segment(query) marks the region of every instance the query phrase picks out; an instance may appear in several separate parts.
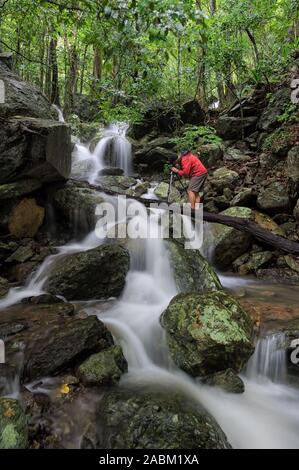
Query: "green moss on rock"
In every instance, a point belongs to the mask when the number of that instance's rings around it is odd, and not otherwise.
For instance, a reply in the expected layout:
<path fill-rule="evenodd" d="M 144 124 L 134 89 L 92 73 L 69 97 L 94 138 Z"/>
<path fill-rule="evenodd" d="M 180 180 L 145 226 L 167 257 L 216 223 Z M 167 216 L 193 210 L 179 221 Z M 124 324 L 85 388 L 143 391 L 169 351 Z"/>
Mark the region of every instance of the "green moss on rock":
<path fill-rule="evenodd" d="M 180 294 L 173 299 L 161 317 L 161 323 L 167 334 L 167 340 L 171 356 L 177 366 L 193 376 L 204 376 L 231 368 L 236 372 L 240 371 L 247 362 L 254 350 L 252 338 L 252 322 L 249 316 L 241 307 L 236 300 L 224 292 L 220 291 L 203 294 Z"/>
<path fill-rule="evenodd" d="M 27 420 L 25 415 L 18 401 L 16 400 L 5 398 L 0 398 L 0 449 L 22 449 L 28 447 L 28 437 Z"/>

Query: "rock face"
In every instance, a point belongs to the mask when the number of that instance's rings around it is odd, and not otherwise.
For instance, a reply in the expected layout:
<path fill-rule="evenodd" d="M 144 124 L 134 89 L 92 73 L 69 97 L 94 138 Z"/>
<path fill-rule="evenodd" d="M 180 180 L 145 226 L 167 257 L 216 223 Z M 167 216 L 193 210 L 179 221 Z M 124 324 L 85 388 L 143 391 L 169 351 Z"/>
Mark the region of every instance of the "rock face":
<path fill-rule="evenodd" d="M 168 194 L 169 190 L 169 184 L 164 182 L 161 182 L 157 187 L 154 192 L 157 197 L 162 200 L 167 201 Z M 169 195 L 169 201 L 170 203 L 175 202 L 180 202 L 181 198 L 181 195 L 179 191 L 173 186 Z"/>
<path fill-rule="evenodd" d="M 5 184 L 0 185 L 0 200 L 4 200 L 9 199 L 16 198 L 33 192 L 41 187 L 41 183 L 37 180 L 31 179 L 24 179 L 13 183 Z"/>
<path fill-rule="evenodd" d="M 82 300 L 101 299 L 119 296 L 124 287 L 130 263 L 130 259 L 128 251 L 124 248 L 118 245 L 105 245 L 94 249 L 62 257 L 61 259 L 57 260 L 50 273 L 45 287 L 51 294 L 63 296 L 69 300 Z"/>
<path fill-rule="evenodd" d="M 290 91 L 288 87 L 283 87 L 285 88 L 280 89 L 276 92 L 271 99 L 271 104 L 265 109 L 260 118 L 258 125 L 259 129 L 266 131 L 270 131 L 274 129 L 279 125 L 277 118 L 282 115 L 285 109 L 286 105 L 290 104 Z"/>
<path fill-rule="evenodd" d="M 298 223 L 299 221 L 299 198 L 297 202 L 297 203 L 294 209 L 294 216 L 296 219 Z"/>
<path fill-rule="evenodd" d="M 205 294 L 181 294 L 173 299 L 161 317 L 161 324 L 166 331 L 168 344 L 171 356 L 176 365 L 192 376 L 204 376 L 231 368 L 237 373 L 244 367 L 254 350 L 252 338 L 252 323 L 249 316 L 233 298 L 224 292 L 219 291 Z"/>
<path fill-rule="evenodd" d="M 287 192 L 287 188 L 283 184 L 279 182 L 273 182 L 263 191 L 260 194 L 257 199 L 257 204 L 258 208 L 267 213 L 272 214 L 280 213 L 289 212 L 291 207 L 291 202 Z"/>
<path fill-rule="evenodd" d="M 145 147 L 135 152 L 134 159 L 135 164 L 141 164 L 146 165 L 149 170 L 156 171 L 163 171 L 164 165 L 170 163 L 173 159 L 177 157 L 176 152 L 172 149 L 156 146 L 153 147 L 151 143 Z"/>
<path fill-rule="evenodd" d="M 155 391 L 141 391 L 121 389 L 105 395 L 99 406 L 98 415 L 99 419 L 98 442 L 98 448 L 105 449 L 224 449 L 231 448 L 224 434 L 214 419 L 199 405 L 180 395 Z"/>
<path fill-rule="evenodd" d="M 209 291 L 213 291 L 223 289 L 217 275 L 213 269 L 203 257 L 198 250 L 187 250 L 178 242 L 174 240 L 168 240 L 167 245 L 169 251 L 171 264 L 173 269 L 176 282 L 178 288 L 182 293 L 193 292 L 198 292 L 203 293 Z"/>
<path fill-rule="evenodd" d="M 26 417 L 18 401 L 16 400 L 5 398 L 0 398 L 0 449 L 25 449 L 28 445 L 28 430 Z"/>
<path fill-rule="evenodd" d="M 118 346 L 112 346 L 111 348 L 92 355 L 78 367 L 77 375 L 85 385 L 115 385 L 120 379 L 122 374 L 128 370 L 127 362 L 123 355 L 121 348 Z"/>
<path fill-rule="evenodd" d="M 29 237 L 34 237 L 39 229 L 43 222 L 45 213 L 45 209 L 37 205 L 35 199 L 23 199 L 12 211 L 9 217 L 8 227 L 10 234 L 15 236 L 16 238 Z"/>
<path fill-rule="evenodd" d="M 48 376 L 63 369 L 87 356 L 95 350 L 101 350 L 113 345 L 113 338 L 101 321 L 95 316 L 81 318 L 74 316 L 74 308 L 71 304 L 56 303 L 52 305 L 42 304 L 35 305 L 31 304 L 17 305 L 2 311 L 0 321 L 0 337 L 6 337 L 6 355 L 7 363 L 19 370 L 21 365 L 21 380 L 26 382 Z"/>

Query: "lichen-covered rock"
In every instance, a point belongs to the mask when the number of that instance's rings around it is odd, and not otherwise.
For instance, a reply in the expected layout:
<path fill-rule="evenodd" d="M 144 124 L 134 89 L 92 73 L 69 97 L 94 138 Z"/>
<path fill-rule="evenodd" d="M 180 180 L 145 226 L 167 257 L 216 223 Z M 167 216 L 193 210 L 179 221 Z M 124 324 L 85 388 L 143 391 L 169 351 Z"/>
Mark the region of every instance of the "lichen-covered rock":
<path fill-rule="evenodd" d="M 212 224 L 212 236 L 209 240 L 209 248 L 212 253 L 213 264 L 220 269 L 226 269 L 239 257 L 245 253 L 250 247 L 252 239 L 250 235 L 236 230 L 230 227 L 219 224 Z M 253 221 L 263 228 L 283 237 L 284 232 L 270 217 L 266 215 L 246 207 L 232 207 L 220 213 L 223 215 L 235 217 L 246 218 Z"/>
<path fill-rule="evenodd" d="M 231 187 L 235 185 L 239 180 L 239 176 L 238 173 L 225 167 L 224 167 L 217 169 L 212 175 L 210 181 L 213 186 L 218 190 L 222 190 L 226 187 Z"/>
<path fill-rule="evenodd" d="M 258 269 L 256 273 L 258 279 L 269 281 L 276 283 L 283 283 L 293 285 L 299 285 L 299 272 L 296 271 L 290 268 L 271 268 L 266 269 Z"/>
<path fill-rule="evenodd" d="M 244 383 L 240 377 L 231 369 L 227 369 L 226 371 L 216 373 L 204 379 L 204 383 L 210 386 L 215 386 L 220 388 L 228 393 L 232 393 L 239 394 L 244 393 L 245 389 Z"/>
<path fill-rule="evenodd" d="M 100 178 L 100 184 L 101 188 L 110 190 L 115 192 L 120 193 L 126 194 L 130 188 L 131 188 L 137 184 L 137 180 L 135 178 L 128 176 L 104 176 Z"/>
<path fill-rule="evenodd" d="M 130 264 L 130 259 L 128 251 L 120 245 L 114 245 L 103 245 L 97 248 L 82 252 L 64 256 L 57 260 L 50 271 L 45 287 L 51 294 L 64 296 L 67 300 L 81 300 L 100 299 L 119 296 L 124 288 L 126 279 Z"/>
<path fill-rule="evenodd" d="M 222 160 L 224 151 L 223 152 L 223 147 L 221 144 L 215 143 L 211 143 L 209 144 L 201 145 L 198 149 L 198 153 L 200 154 L 200 158 L 206 167 L 212 167 L 218 164 L 218 162 Z"/>
<path fill-rule="evenodd" d="M 291 207 L 291 203 L 290 199 L 288 195 L 286 186 L 279 182 L 275 181 L 269 185 L 266 189 L 260 193 L 257 199 L 257 204 L 258 208 L 267 213 L 271 214 L 275 214 L 279 212 L 283 213 L 289 211 Z"/>
<path fill-rule="evenodd" d="M 249 274 L 250 273 L 254 273 L 259 269 L 267 266 L 273 258 L 273 252 L 267 251 L 263 251 L 261 252 L 252 252 L 249 257 L 249 258 L 245 263 L 240 266 L 238 270 L 240 274 L 245 275 Z"/>
<path fill-rule="evenodd" d="M 29 199 L 25 198 L 18 205 L 14 207 L 9 217 L 8 226 L 10 234 L 15 236 L 17 238 L 34 237 L 38 231 L 42 224 L 44 219 L 45 213 L 45 209 L 36 203 L 35 199 Z"/>
<path fill-rule="evenodd" d="M 275 92 L 271 99 L 269 104 L 262 114 L 259 121 L 258 125 L 259 129 L 266 131 L 270 131 L 279 125 L 277 118 L 282 115 L 287 105 L 290 104 L 290 92 L 288 87 L 284 87 Z"/>
<path fill-rule="evenodd" d="M 0 398 L 0 449 L 25 449 L 28 445 L 28 434 L 27 419 L 18 401 L 13 399 L 4 398 Z"/>
<path fill-rule="evenodd" d="M 8 292 L 9 288 L 9 283 L 7 279 L 0 277 L 0 298 L 5 296 Z"/>
<path fill-rule="evenodd" d="M 167 334 L 167 341 L 171 356 L 176 365 L 192 376 L 205 376 L 231 368 L 236 372 L 240 371 L 246 363 L 254 350 L 252 338 L 252 323 L 249 315 L 245 312 L 234 298 L 222 291 L 203 294 L 180 294 L 173 299 L 162 315 L 161 323 Z"/>
<path fill-rule="evenodd" d="M 254 197 L 253 190 L 252 188 L 244 188 L 231 200 L 230 205 L 231 207 L 240 206 L 246 206 L 252 202 Z"/>
<path fill-rule="evenodd" d="M 299 224 L 299 198 L 294 209 L 294 216 Z"/>
<path fill-rule="evenodd" d="M 221 284 L 217 275 L 206 259 L 200 254 L 199 250 L 186 250 L 178 241 L 172 240 L 167 240 L 167 247 L 169 251 L 170 259 L 173 270 L 176 283 L 178 288 L 182 293 L 193 292 L 200 292 L 200 293 L 222 289 Z"/>
<path fill-rule="evenodd" d="M 103 449 L 224 449 L 231 448 L 225 435 L 214 419 L 198 404 L 178 394 L 169 392 L 133 390 L 120 389 L 107 393 L 99 404 L 98 415 L 98 448 Z"/>
<path fill-rule="evenodd" d="M 77 375 L 84 384 L 85 385 L 115 385 L 120 379 L 123 373 L 127 372 L 128 368 L 127 362 L 119 346 L 113 346 L 110 348 L 102 351 L 91 356 L 78 367 Z"/>

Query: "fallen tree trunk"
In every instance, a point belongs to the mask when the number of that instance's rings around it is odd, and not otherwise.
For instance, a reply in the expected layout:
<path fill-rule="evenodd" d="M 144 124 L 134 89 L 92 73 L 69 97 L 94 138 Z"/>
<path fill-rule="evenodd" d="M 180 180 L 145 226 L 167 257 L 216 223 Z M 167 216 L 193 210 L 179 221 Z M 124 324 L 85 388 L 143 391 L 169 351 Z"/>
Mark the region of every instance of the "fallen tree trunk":
<path fill-rule="evenodd" d="M 276 249 L 289 254 L 298 255 L 299 257 L 299 243 L 275 234 L 268 230 L 263 228 L 256 223 L 248 219 L 236 217 L 234 217 L 211 213 L 204 211 L 203 214 L 203 220 L 207 222 L 220 224 L 232 227 L 239 231 L 249 233 L 257 240 L 271 246 Z M 133 199 L 143 204 L 148 207 L 152 204 L 162 203 L 160 201 L 129 196 Z M 101 191 L 109 195 L 117 196 L 121 195 L 126 196 L 126 194 L 122 194 L 99 186 L 93 186 L 94 189 Z M 191 211 L 191 219 L 195 220 L 195 211 Z"/>

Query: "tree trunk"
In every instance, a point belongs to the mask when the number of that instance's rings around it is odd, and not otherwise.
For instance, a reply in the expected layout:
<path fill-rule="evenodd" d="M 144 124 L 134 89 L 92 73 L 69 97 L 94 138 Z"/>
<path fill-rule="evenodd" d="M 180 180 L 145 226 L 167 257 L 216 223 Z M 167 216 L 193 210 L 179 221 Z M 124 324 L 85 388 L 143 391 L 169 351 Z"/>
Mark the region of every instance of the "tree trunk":
<path fill-rule="evenodd" d="M 97 47 L 94 48 L 94 53 L 93 72 L 93 76 L 95 80 L 100 81 L 102 78 L 102 55 L 100 49 Z"/>
<path fill-rule="evenodd" d="M 52 38 L 50 42 L 50 57 L 51 79 L 51 93 L 50 97 L 51 103 L 58 105 L 56 106 L 60 106 L 59 80 L 58 72 L 57 55 L 57 40 L 53 38 Z"/>

